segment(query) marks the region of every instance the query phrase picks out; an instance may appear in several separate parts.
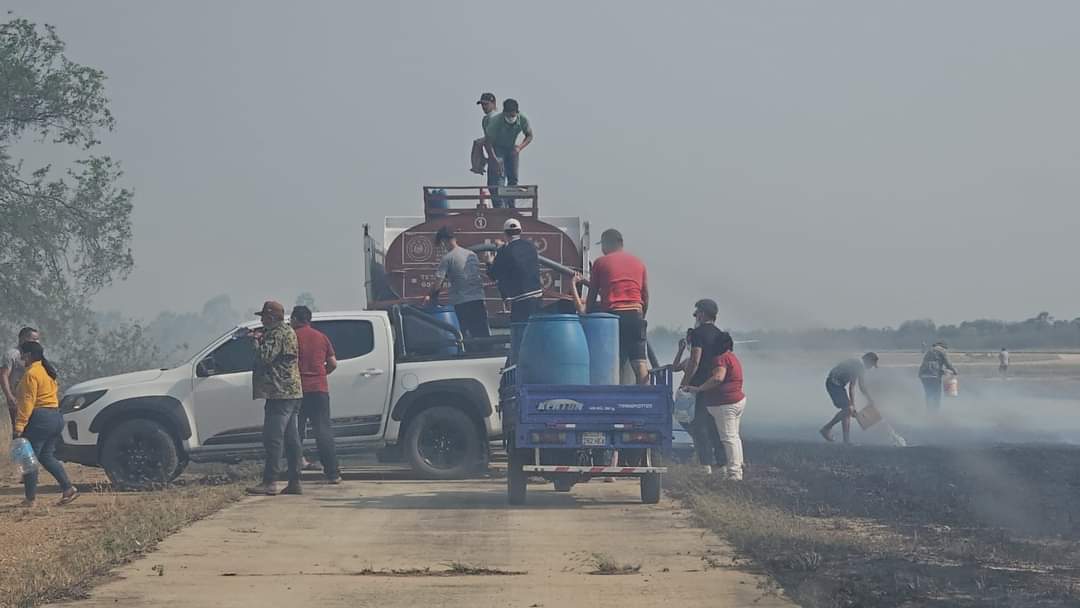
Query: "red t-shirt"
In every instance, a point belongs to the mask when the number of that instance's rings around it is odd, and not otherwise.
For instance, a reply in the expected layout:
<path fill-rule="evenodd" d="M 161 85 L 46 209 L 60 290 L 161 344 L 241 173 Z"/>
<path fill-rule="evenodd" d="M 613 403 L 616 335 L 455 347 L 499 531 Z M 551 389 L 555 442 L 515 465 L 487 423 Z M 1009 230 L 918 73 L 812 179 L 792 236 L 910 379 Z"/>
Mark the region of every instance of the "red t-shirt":
<path fill-rule="evenodd" d="M 641 310 L 644 302 L 644 296 L 647 292 L 647 278 L 646 267 L 640 259 L 624 251 L 619 251 L 602 256 L 592 264 L 590 283 L 601 294 L 601 306 L 603 310 Z"/>
<path fill-rule="evenodd" d="M 295 329 L 298 343 L 298 364 L 300 372 L 302 389 L 304 393 L 329 393 L 327 378 L 326 362 L 336 355 L 328 336 L 308 325 Z"/>
<path fill-rule="evenodd" d="M 741 363 L 732 351 L 728 351 L 714 359 L 715 369 L 723 367 L 727 370 L 724 380 L 721 384 L 705 392 L 706 406 L 714 406 L 734 404 L 746 398 L 743 389 L 743 372 Z"/>

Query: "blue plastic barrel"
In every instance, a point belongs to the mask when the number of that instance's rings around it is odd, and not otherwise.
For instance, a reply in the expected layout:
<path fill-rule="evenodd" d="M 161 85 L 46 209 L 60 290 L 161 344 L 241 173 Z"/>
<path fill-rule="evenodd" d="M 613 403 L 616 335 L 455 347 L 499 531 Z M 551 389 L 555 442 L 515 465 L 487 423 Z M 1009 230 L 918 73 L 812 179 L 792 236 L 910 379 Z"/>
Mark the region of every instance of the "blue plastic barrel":
<path fill-rule="evenodd" d="M 460 326 L 457 314 L 452 306 L 439 306 L 425 309 L 425 312 L 437 320 L 457 328 L 460 332 Z M 459 346 L 456 344 L 457 336 L 447 331 L 439 331 L 438 333 L 446 338 L 451 344 L 444 348 L 439 350 L 438 353 L 451 355 L 460 354 Z"/>
<path fill-rule="evenodd" d="M 447 198 L 447 190 L 440 188 L 430 190 L 429 203 L 429 207 L 439 209 L 449 209 L 449 202 Z"/>
<path fill-rule="evenodd" d="M 529 320 L 522 339 L 518 358 L 519 382 L 523 384 L 547 384 L 588 385 L 590 381 L 590 367 L 588 343 L 578 315 L 542 314 L 532 316 Z"/>
<path fill-rule="evenodd" d="M 613 314 L 605 313 L 593 313 L 582 316 L 580 320 L 588 343 L 590 366 L 590 384 L 597 385 L 620 385 L 620 346 L 619 317 Z"/>

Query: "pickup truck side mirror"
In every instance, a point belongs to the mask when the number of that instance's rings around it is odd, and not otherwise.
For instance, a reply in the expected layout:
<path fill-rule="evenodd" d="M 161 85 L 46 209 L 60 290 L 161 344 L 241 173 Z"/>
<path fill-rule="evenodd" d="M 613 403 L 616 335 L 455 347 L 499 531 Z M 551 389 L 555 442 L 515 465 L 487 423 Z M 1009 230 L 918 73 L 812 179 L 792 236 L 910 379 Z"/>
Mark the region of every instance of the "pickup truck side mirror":
<path fill-rule="evenodd" d="M 196 364 L 196 373 L 197 377 L 204 378 L 214 375 L 216 371 L 216 363 L 214 360 L 213 356 L 207 356 Z"/>

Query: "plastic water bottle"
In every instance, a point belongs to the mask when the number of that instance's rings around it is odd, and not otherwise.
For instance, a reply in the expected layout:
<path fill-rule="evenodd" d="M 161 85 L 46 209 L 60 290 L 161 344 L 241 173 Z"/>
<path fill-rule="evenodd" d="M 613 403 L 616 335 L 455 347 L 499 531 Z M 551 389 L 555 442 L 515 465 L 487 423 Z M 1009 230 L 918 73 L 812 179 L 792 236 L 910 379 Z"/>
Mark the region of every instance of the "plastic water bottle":
<path fill-rule="evenodd" d="M 21 475 L 26 475 L 35 472 L 39 465 L 30 442 L 24 438 L 17 438 L 11 442 L 10 452 L 11 458 Z"/>

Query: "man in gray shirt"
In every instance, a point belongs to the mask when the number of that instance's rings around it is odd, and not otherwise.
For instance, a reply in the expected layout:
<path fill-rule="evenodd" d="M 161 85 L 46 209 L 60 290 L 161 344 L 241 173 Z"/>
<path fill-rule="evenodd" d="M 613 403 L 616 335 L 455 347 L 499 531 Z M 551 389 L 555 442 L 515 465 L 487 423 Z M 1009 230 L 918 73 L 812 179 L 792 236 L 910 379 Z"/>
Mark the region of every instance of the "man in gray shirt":
<path fill-rule="evenodd" d="M 437 246 L 443 245 L 447 246 L 447 252 L 442 258 L 436 272 L 436 282 L 429 296 L 425 297 L 425 303 L 436 302 L 444 285 L 449 282 L 449 303 L 454 307 L 463 335 L 473 338 L 490 337 L 490 332 L 484 298 L 484 287 L 479 258 L 473 251 L 458 245 L 453 230 L 449 227 L 441 227 L 436 234 L 435 241 Z"/>
<path fill-rule="evenodd" d="M 4 352 L 0 364 L 0 388 L 6 401 L 13 429 L 16 415 L 16 391 L 19 383 L 25 371 L 19 348 L 24 342 L 39 342 L 40 336 L 37 330 L 31 327 L 23 327 L 18 334 L 18 346 Z"/>

